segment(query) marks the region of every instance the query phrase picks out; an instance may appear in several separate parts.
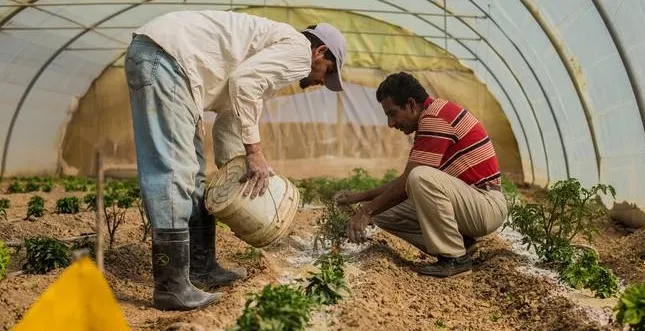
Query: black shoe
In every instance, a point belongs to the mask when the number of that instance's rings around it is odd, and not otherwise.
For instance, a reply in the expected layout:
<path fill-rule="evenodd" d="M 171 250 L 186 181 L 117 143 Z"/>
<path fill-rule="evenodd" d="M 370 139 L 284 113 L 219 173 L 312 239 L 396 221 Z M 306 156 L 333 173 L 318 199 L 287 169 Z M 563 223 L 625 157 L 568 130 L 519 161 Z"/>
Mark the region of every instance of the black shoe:
<path fill-rule="evenodd" d="M 472 272 L 472 258 L 467 254 L 463 256 L 455 258 L 440 256 L 438 258 L 438 262 L 434 264 L 425 265 L 418 270 L 418 273 L 431 276 L 442 278 L 458 275 L 465 275 Z"/>
<path fill-rule="evenodd" d="M 205 216 L 201 220 L 195 219 L 190 221 L 190 249 L 191 253 L 190 264 L 190 281 L 198 287 L 206 290 L 233 284 L 234 282 L 247 276 L 247 272 L 245 268 L 237 268 L 230 270 L 223 268 L 216 262 L 215 231 L 216 227 L 214 218 L 210 216 Z"/>
<path fill-rule="evenodd" d="M 153 231 L 152 258 L 154 285 L 153 301 L 155 308 L 162 310 L 188 310 L 200 308 L 216 302 L 221 298 L 222 293 L 207 293 L 196 288 L 189 280 L 189 233 L 187 229 L 159 229 Z"/>

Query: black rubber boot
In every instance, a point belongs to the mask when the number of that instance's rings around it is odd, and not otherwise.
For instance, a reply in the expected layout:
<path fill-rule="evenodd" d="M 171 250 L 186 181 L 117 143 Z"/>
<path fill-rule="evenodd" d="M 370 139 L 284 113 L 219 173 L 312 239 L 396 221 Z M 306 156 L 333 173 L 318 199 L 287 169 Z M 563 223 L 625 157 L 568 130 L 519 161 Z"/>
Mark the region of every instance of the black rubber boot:
<path fill-rule="evenodd" d="M 468 254 L 455 258 L 440 256 L 438 256 L 438 263 L 426 265 L 417 270 L 420 274 L 442 278 L 459 275 L 459 276 L 468 274 L 472 272 L 472 259 Z"/>
<path fill-rule="evenodd" d="M 200 290 L 191 284 L 189 277 L 189 231 L 185 229 L 159 229 L 153 231 L 152 258 L 154 285 L 153 301 L 155 308 L 162 310 L 189 310 L 203 307 L 216 302 L 221 298 L 222 293 L 208 293 Z"/>
<path fill-rule="evenodd" d="M 232 270 L 225 269 L 218 264 L 216 260 L 216 253 L 215 236 L 216 226 L 214 217 L 210 216 L 201 217 L 190 221 L 190 235 L 191 239 L 190 244 L 191 251 L 190 268 L 190 279 L 193 284 L 201 289 L 210 290 L 219 287 L 233 284 L 234 282 L 247 276 L 247 271 L 243 268 L 236 268 Z"/>

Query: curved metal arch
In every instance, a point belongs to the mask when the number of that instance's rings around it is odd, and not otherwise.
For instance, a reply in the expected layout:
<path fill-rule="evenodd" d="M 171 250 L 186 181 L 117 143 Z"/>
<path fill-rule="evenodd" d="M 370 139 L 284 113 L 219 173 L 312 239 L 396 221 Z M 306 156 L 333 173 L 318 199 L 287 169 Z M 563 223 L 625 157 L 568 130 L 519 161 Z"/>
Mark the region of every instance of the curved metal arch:
<path fill-rule="evenodd" d="M 488 40 L 488 39 L 481 34 L 469 24 L 459 17 L 454 17 L 457 19 L 474 33 L 493 51 L 506 67 L 520 88 L 525 99 L 530 108 L 532 115 L 537 126 L 541 141 L 545 158 L 547 177 L 547 186 L 550 181 L 549 159 L 547 150 L 541 125 L 537 117 L 535 109 L 531 100 L 528 96 L 527 93 L 519 79 L 506 60 Z M 452 13 L 449 9 L 441 5 L 430 0 L 427 0 L 436 7 L 443 10 L 448 13 Z M 485 16 L 489 14 L 484 12 Z"/>
<path fill-rule="evenodd" d="M 525 63 L 528 67 L 532 75 L 536 81 L 547 103 L 552 118 L 555 124 L 564 158 L 567 179 L 570 177 L 570 169 L 567 150 L 564 141 L 561 128 L 556 116 L 550 99 L 541 81 L 538 77 L 533 67 L 515 41 L 506 33 L 492 16 L 488 16 L 488 18 L 514 47 Z M 469 0 L 478 10 L 485 14 L 487 13 L 473 0 Z M 547 160 L 547 168 L 548 166 L 548 158 Z"/>
<path fill-rule="evenodd" d="M 525 142 L 529 157 L 531 167 L 532 179 L 531 184 L 535 184 L 535 168 L 532 153 L 528 143 L 528 138 L 522 121 L 511 98 L 506 90 L 492 70 L 488 66 L 485 62 L 480 60 L 478 56 L 468 45 L 464 44 L 461 40 L 456 39 L 454 40 L 471 53 L 484 67 L 497 83 L 511 105 L 512 109 L 518 120 Z M 440 31 L 444 32 L 447 36 L 454 37 L 448 31 L 419 15 L 411 14 L 421 20 L 422 20 Z M 393 4 L 386 0 L 377 0 L 381 2 L 402 10 L 406 10 L 405 9 L 395 4 Z M 542 148 L 545 148 L 544 143 Z"/>
<path fill-rule="evenodd" d="M 552 46 L 558 55 L 561 61 L 565 67 L 570 78 L 573 84 L 585 115 L 588 128 L 590 133 L 596 161 L 598 179 L 600 178 L 601 170 L 601 160 L 594 127 L 591 115 L 589 102 L 582 92 L 581 84 L 575 74 L 573 66 L 564 52 L 564 47 L 561 42 L 544 19 L 535 5 L 532 0 L 521 0 L 521 2 L 541 28 L 549 40 Z"/>
<path fill-rule="evenodd" d="M 13 114 L 5 140 L 0 171 L 0 178 L 3 178 L 6 170 L 7 156 L 14 128 L 19 114 L 26 100 L 34 86 L 40 77 L 49 66 L 64 50 L 67 47 L 91 30 L 95 27 L 125 12 L 151 0 L 145 0 L 140 3 L 132 5 L 117 11 L 82 31 L 63 45 L 55 52 L 48 59 L 41 67 L 32 79 L 23 94 Z"/>
<path fill-rule="evenodd" d="M 622 41 L 615 30 L 607 12 L 601 1 L 597 0 L 592 0 L 595 7 L 607 29 L 620 57 L 622 63 L 624 67 L 633 93 L 635 98 L 643 126 L 645 132 L 645 102 L 644 97 L 638 88 L 638 86 L 631 62 L 627 56 Z"/>

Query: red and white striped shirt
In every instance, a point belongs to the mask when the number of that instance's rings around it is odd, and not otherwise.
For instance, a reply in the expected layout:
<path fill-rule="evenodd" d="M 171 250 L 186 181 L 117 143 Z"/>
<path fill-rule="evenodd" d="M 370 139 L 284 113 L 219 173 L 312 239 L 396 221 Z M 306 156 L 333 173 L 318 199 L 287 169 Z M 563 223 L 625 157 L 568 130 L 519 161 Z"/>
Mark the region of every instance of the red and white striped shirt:
<path fill-rule="evenodd" d="M 414 143 L 408 160 L 436 168 L 462 180 L 470 185 L 478 185 L 486 183 L 499 185 L 501 181 L 498 162 L 494 148 L 484 128 L 475 116 L 454 102 L 438 99 L 428 98 L 424 103 L 424 110 L 419 117 L 418 128 L 414 139 Z"/>

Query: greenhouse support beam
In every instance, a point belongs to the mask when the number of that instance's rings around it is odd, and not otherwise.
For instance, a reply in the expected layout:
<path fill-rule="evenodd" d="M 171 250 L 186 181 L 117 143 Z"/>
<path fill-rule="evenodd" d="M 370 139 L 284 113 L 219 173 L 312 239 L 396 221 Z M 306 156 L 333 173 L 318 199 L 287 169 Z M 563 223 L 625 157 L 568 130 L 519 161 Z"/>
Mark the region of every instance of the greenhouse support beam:
<path fill-rule="evenodd" d="M 477 58 L 460 58 L 448 56 L 440 55 L 421 54 L 407 53 L 378 52 L 363 50 L 346 50 L 347 53 L 352 53 L 365 54 L 376 55 L 399 56 L 424 57 L 425 58 L 436 58 L 455 59 L 462 60 L 477 61 Z M 125 51 L 125 47 L 67 47 L 64 51 Z"/>
<path fill-rule="evenodd" d="M 645 129 L 645 99 L 638 87 L 637 80 L 634 75 L 634 71 L 632 63 L 625 50 L 625 46 L 614 27 L 604 6 L 600 0 L 592 0 L 594 5 L 605 25 L 616 48 L 626 72 L 633 93 L 636 101 L 644 131 Z"/>
<path fill-rule="evenodd" d="M 8 151 L 10 145 L 13 132 L 19 114 L 28 96 L 38 80 L 53 61 L 69 46 L 88 32 L 91 31 L 91 28 L 99 25 L 131 9 L 139 6 L 141 4 L 137 4 L 122 9 L 113 13 L 105 18 L 99 21 L 87 29 L 81 32 L 69 40 L 50 56 L 46 62 L 42 65 L 32 79 L 23 93 L 10 122 L 4 144 L 2 157 L 2 161 L 0 169 L 0 178 L 4 178 L 6 170 Z"/>
<path fill-rule="evenodd" d="M 473 55 L 483 66 L 499 86 L 503 93 L 506 97 L 510 104 L 513 111 L 517 118 L 520 125 L 520 129 L 529 155 L 529 159 L 532 176 L 532 185 L 535 181 L 535 170 L 533 158 L 531 150 L 528 144 L 528 140 L 524 126 L 522 121 L 513 102 L 505 88 L 501 83 L 495 74 L 485 62 L 480 59 L 476 52 L 475 52 L 467 45 L 459 40 L 455 40 L 459 44 Z M 416 15 L 414 16 L 446 34 L 451 35 L 448 31 L 444 30 L 439 26 L 430 21 L 423 17 Z M 377 0 L 380 2 L 393 6 L 397 8 L 402 8 L 386 0 Z"/>
<path fill-rule="evenodd" d="M 553 31 L 546 20 L 543 18 L 538 9 L 532 0 L 521 0 L 522 3 L 534 19 L 539 25 L 549 40 L 556 51 L 561 61 L 565 67 L 569 76 L 572 81 L 586 118 L 588 129 L 590 133 L 596 161 L 596 166 L 599 180 L 600 177 L 601 159 L 591 114 L 591 108 L 587 99 L 582 90 L 582 85 L 575 73 L 572 61 L 569 60 L 565 52 L 565 47 Z"/>
<path fill-rule="evenodd" d="M 489 40 L 480 34 L 478 30 L 477 30 L 461 18 L 457 18 L 459 21 L 474 33 L 487 45 L 502 62 L 510 73 L 513 78 L 518 85 L 530 109 L 532 115 L 537 127 L 541 142 L 546 164 L 547 186 L 550 180 L 549 158 L 542 128 L 536 114 L 535 108 L 524 87 L 520 80 L 504 57 L 499 52 L 489 41 Z M 448 8 L 444 8 L 438 3 L 428 0 L 431 3 L 435 6 L 451 14 L 451 12 Z"/>
<path fill-rule="evenodd" d="M 346 34 L 371 35 L 377 36 L 396 37 L 423 38 L 435 38 L 442 39 L 446 36 L 432 35 L 426 35 L 406 34 L 398 33 L 376 32 L 369 32 L 340 30 L 341 33 Z M 32 31 L 55 30 L 81 30 L 85 28 L 81 26 L 57 27 L 37 27 L 6 27 L 0 28 L 0 30 L 7 31 Z M 93 31 L 106 30 L 134 30 L 140 28 L 137 26 L 100 26 L 92 29 Z M 481 38 L 477 37 L 447 37 L 450 39 L 472 41 L 481 41 Z"/>
<path fill-rule="evenodd" d="M 519 54 L 529 69 L 532 75 L 536 81 L 546 101 L 551 114 L 551 116 L 555 124 L 563 154 L 565 165 L 566 175 L 568 179 L 570 176 L 570 169 L 568 157 L 568 154 L 562 133 L 562 130 L 555 114 L 555 112 L 549 96 L 546 91 L 541 81 L 538 77 L 533 67 L 526 57 L 524 53 L 518 45 L 501 27 L 493 17 L 489 15 L 489 19 L 498 29 L 513 46 Z M 483 13 L 485 13 L 484 9 L 479 6 L 474 0 L 468 0 Z"/>
<path fill-rule="evenodd" d="M 88 6 L 107 5 L 111 6 L 126 5 L 143 5 L 147 6 L 156 5 L 176 5 L 187 6 L 196 5 L 200 6 L 209 5 L 214 5 L 259 8 L 310 9 L 315 9 L 332 11 L 351 12 L 376 13 L 385 14 L 400 14 L 426 16 L 443 17 L 443 13 L 415 12 L 387 10 L 353 8 L 309 6 L 301 5 L 259 5 L 256 3 L 240 3 L 232 1 L 222 2 L 200 1 L 187 2 L 157 1 L 153 2 L 121 1 L 114 1 L 112 2 L 71 2 L 49 3 L 0 4 L 0 8 L 13 7 L 40 7 L 51 6 L 55 7 L 74 6 Z M 473 19 L 485 19 L 487 16 L 471 15 L 457 15 L 453 14 L 447 16 L 454 17 L 459 17 Z"/>

